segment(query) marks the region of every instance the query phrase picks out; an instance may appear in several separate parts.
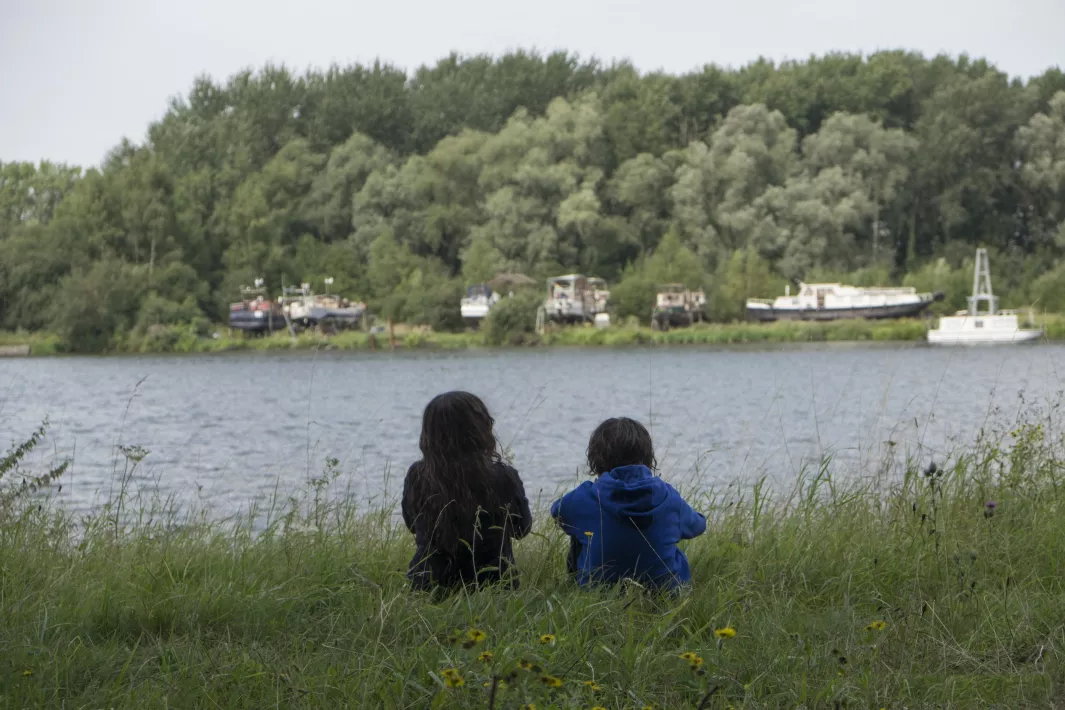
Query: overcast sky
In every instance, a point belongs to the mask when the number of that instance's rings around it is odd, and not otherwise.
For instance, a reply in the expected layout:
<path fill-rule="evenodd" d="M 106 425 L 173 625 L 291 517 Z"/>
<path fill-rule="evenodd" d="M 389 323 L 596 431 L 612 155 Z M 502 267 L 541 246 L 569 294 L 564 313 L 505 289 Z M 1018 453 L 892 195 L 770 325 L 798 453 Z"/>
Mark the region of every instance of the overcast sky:
<path fill-rule="evenodd" d="M 274 61 L 299 69 L 382 59 L 410 70 L 452 52 L 500 54 L 510 49 L 567 50 L 605 60 L 629 58 L 642 70 L 686 71 L 709 62 L 738 67 L 761 55 L 781 61 L 837 50 L 869 52 L 898 48 L 986 57 L 1005 72 L 1026 78 L 1065 63 L 1065 0 L 573 0 L 502 2 L 495 0 L 408 0 L 404 2 L 321 0 L 0 0 L 0 161 L 49 159 L 84 165 L 96 164 L 124 136 L 142 142 L 148 124 L 163 115 L 168 97 L 184 93 L 199 73 L 222 79 L 241 69 Z"/>

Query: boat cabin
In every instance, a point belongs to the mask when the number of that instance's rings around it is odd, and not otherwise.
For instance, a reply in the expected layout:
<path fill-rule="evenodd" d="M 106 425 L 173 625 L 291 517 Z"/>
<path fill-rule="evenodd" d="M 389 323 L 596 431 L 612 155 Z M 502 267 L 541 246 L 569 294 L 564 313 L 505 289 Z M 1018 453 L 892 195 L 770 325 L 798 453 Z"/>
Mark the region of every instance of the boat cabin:
<path fill-rule="evenodd" d="M 588 278 L 580 274 L 570 274 L 548 279 L 547 284 L 548 294 L 543 306 L 545 316 L 549 320 L 565 323 L 584 322 L 593 319 L 595 312 L 595 298 Z"/>

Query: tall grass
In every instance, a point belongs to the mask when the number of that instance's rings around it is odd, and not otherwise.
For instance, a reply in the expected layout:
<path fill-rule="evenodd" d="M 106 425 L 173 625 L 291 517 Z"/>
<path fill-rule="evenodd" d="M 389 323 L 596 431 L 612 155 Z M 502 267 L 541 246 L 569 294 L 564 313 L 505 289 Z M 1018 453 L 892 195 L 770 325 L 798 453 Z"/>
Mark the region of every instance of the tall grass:
<path fill-rule="evenodd" d="M 939 468 L 912 465 L 882 480 L 834 479 L 824 469 L 803 474 L 790 492 L 735 486 L 690 498 L 710 519 L 707 534 L 687 544 L 694 584 L 677 599 L 659 598 L 631 586 L 601 591 L 578 590 L 563 573 L 565 540 L 543 515 L 533 535 L 516 545 L 522 585 L 515 593 L 490 588 L 439 600 L 407 590 L 404 574 L 413 543 L 388 509 L 364 510 L 320 494 L 333 478 L 324 475 L 302 501 L 220 522 L 163 506 L 119 518 L 115 504 L 77 521 L 57 508 L 24 498 L 4 511 L 0 524 L 0 705 L 7 707 L 252 708 L 276 707 L 455 708 L 576 707 L 635 708 L 918 707 L 1045 707 L 1062 704 L 1065 579 L 1065 446 L 1047 421 L 1033 420 L 963 451 Z M 266 528 L 252 525 L 262 513 Z"/>

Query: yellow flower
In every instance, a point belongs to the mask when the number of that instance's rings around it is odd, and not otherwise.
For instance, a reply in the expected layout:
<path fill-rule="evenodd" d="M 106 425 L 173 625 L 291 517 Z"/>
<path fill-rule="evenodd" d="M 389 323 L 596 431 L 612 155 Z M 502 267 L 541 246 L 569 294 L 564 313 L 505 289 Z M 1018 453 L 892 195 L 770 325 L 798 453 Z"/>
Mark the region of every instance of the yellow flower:
<path fill-rule="evenodd" d="M 696 656 L 695 658 L 691 660 L 691 668 L 693 671 L 696 670 L 704 664 L 704 658 Z"/>
<path fill-rule="evenodd" d="M 720 629 L 716 629 L 714 633 L 718 638 L 723 639 L 730 639 L 735 637 L 736 633 L 735 629 L 729 626 Z"/>
<path fill-rule="evenodd" d="M 497 683 L 497 688 L 500 690 L 506 689 L 507 685 L 505 680 L 500 679 Z M 488 680 L 483 682 L 483 687 L 487 688 L 491 688 L 492 684 L 492 680 Z"/>
<path fill-rule="evenodd" d="M 865 627 L 866 631 L 881 631 L 886 628 L 887 625 L 885 621 L 880 620 L 876 620 L 871 623 Z"/>
<path fill-rule="evenodd" d="M 606 710 L 608 709 L 602 706 L 594 706 L 590 709 L 593 710 Z"/>
<path fill-rule="evenodd" d="M 486 633 L 479 629 L 474 628 L 470 628 L 467 632 L 467 639 L 476 643 L 483 641 L 486 637 Z"/>
<path fill-rule="evenodd" d="M 588 680 L 590 681 L 584 681 L 584 685 L 590 689 L 593 693 L 601 691 L 601 687 L 594 681 Z"/>
<path fill-rule="evenodd" d="M 22 676 L 25 677 L 29 677 L 33 676 L 33 671 L 29 669 L 27 669 L 22 672 Z"/>
<path fill-rule="evenodd" d="M 562 686 L 563 682 L 560 678 L 554 676 L 548 675 L 542 675 L 539 679 L 542 684 L 550 688 L 558 688 Z"/>
<path fill-rule="evenodd" d="M 591 531 L 585 531 L 584 534 L 587 538 L 590 538 L 594 536 L 594 533 Z"/>
<path fill-rule="evenodd" d="M 465 682 L 463 677 L 458 669 L 452 668 L 442 670 L 441 674 L 444 680 L 445 686 L 449 688 L 456 688 L 464 686 Z"/>
<path fill-rule="evenodd" d="M 698 656 L 692 652 L 684 652 L 686 653 L 680 654 L 679 658 L 686 661 L 690 663 L 695 661 Z"/>
<path fill-rule="evenodd" d="M 536 706 L 532 703 L 528 703 L 520 706 L 519 710 L 537 710 Z"/>
<path fill-rule="evenodd" d="M 540 668 L 537 664 L 531 661 L 525 659 L 521 659 L 518 663 L 519 668 L 526 671 L 539 672 Z"/>
<path fill-rule="evenodd" d="M 555 635 L 551 634 L 544 634 L 539 637 L 539 643 L 543 645 L 553 644 L 555 641 Z"/>
<path fill-rule="evenodd" d="M 494 659 L 492 652 L 488 651 L 483 651 L 478 655 L 477 660 L 483 663 L 491 663 Z"/>

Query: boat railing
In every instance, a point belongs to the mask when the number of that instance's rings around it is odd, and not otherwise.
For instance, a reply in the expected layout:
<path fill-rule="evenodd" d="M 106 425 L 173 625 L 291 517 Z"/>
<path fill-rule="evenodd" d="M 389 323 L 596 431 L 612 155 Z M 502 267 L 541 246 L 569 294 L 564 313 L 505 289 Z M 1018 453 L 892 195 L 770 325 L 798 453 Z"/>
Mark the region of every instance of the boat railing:
<path fill-rule="evenodd" d="M 749 298 L 747 301 L 749 303 L 754 303 L 766 305 L 772 305 L 776 302 L 772 299 Z"/>

